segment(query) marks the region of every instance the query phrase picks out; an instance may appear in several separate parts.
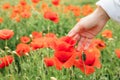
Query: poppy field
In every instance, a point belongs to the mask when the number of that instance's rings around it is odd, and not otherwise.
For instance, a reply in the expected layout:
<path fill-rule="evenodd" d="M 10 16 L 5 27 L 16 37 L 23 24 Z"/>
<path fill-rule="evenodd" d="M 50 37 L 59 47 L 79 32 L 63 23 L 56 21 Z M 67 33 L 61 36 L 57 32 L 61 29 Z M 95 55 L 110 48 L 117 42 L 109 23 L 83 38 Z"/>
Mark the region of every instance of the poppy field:
<path fill-rule="evenodd" d="M 99 0 L 0 0 L 0 80 L 120 80 L 120 32 L 119 34 L 120 28 L 120 24 L 117 23 L 111 20 L 107 22 L 107 23 L 101 32 L 93 39 L 88 49 L 84 51 L 81 47 L 80 51 L 76 51 L 77 45 L 77 41 L 66 35 L 69 34 L 68 33 L 80 19 L 90 14 L 98 7 L 94 4 Z"/>

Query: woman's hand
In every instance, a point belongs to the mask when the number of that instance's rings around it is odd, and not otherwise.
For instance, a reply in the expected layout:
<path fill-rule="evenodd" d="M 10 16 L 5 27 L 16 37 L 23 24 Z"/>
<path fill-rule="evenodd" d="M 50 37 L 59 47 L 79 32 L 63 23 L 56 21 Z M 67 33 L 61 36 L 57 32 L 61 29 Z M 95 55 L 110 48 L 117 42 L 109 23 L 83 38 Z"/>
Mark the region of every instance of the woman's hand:
<path fill-rule="evenodd" d="M 91 41 L 102 29 L 105 25 L 106 23 L 109 19 L 109 17 L 103 9 L 99 6 L 98 6 L 96 10 L 91 14 L 81 19 L 73 28 L 68 34 L 68 36 L 72 37 L 72 38 L 77 40 L 78 42 L 78 46 L 77 50 L 80 50 L 82 46 L 83 47 L 85 48 L 83 49 L 87 49 L 88 48 Z"/>

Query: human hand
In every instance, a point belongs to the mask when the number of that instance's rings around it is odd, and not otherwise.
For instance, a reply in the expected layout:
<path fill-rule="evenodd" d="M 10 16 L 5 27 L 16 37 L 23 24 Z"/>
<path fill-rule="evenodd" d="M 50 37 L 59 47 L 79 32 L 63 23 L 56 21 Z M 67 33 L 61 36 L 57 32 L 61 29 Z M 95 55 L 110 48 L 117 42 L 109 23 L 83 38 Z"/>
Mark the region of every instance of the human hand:
<path fill-rule="evenodd" d="M 69 36 L 78 41 L 78 46 L 77 50 L 79 51 L 82 47 L 85 49 L 87 49 L 89 47 L 90 43 L 95 36 L 100 32 L 105 25 L 106 23 L 109 19 L 109 17 L 103 9 L 99 6 L 98 6 L 96 10 L 91 14 L 81 19 L 73 28 L 68 34 L 68 36 Z"/>

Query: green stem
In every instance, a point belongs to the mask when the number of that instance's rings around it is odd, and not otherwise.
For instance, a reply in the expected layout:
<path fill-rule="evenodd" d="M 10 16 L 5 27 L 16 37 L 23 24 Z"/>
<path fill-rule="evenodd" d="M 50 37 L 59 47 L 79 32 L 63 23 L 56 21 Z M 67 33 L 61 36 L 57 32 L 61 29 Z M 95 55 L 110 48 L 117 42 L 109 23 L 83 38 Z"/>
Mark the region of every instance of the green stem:
<path fill-rule="evenodd" d="M 7 47 L 7 40 L 5 40 L 5 47 Z"/>

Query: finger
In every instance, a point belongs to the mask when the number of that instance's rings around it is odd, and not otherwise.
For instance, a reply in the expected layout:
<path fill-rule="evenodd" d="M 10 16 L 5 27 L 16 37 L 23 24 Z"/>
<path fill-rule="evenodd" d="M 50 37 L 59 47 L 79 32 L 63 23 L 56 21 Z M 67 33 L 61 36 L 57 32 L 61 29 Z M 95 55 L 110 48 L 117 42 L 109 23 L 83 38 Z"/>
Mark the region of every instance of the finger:
<path fill-rule="evenodd" d="M 85 43 L 86 43 L 84 47 L 84 50 L 88 49 L 90 45 L 90 44 L 92 41 L 92 39 L 87 39 Z"/>
<path fill-rule="evenodd" d="M 81 35 L 77 34 L 72 38 L 77 41 L 80 39 L 80 36 Z"/>
<path fill-rule="evenodd" d="M 80 27 L 79 24 L 81 23 L 77 23 L 74 27 L 68 34 L 68 36 L 72 37 L 80 31 Z"/>
<path fill-rule="evenodd" d="M 77 50 L 80 51 L 78 50 L 83 49 L 86 41 L 86 38 L 85 37 L 81 37 L 80 42 L 79 40 Z"/>
<path fill-rule="evenodd" d="M 72 37 L 76 35 L 74 34 L 77 34 L 77 31 L 73 28 L 68 34 L 68 36 Z"/>

